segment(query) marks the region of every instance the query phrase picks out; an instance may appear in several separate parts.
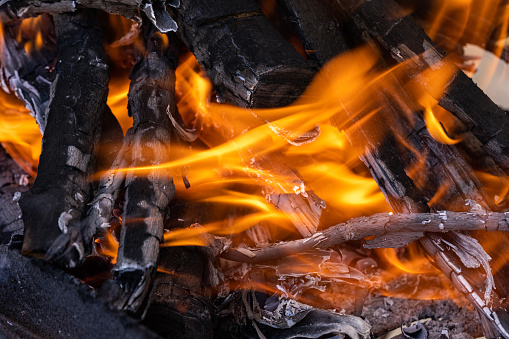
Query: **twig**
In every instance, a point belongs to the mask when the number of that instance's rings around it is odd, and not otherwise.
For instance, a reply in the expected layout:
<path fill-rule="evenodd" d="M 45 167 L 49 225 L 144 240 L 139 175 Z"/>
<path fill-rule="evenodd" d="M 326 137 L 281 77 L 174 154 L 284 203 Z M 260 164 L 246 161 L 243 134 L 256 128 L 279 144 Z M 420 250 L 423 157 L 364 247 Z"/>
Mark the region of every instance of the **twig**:
<path fill-rule="evenodd" d="M 314 248 L 325 249 L 348 241 L 359 240 L 369 237 L 374 236 L 373 240 L 367 242 L 366 247 L 374 248 L 379 247 L 401 247 L 411 242 L 424 237 L 426 232 L 471 231 L 475 230 L 498 231 L 509 231 L 509 213 L 488 213 L 484 214 L 445 211 L 437 213 L 402 214 L 393 214 L 381 213 L 366 217 L 354 218 L 345 223 L 335 225 L 310 237 L 292 241 L 278 243 L 271 246 L 260 248 L 231 248 L 224 252 L 221 257 L 235 261 L 250 263 L 257 263 L 281 258 L 288 255 L 307 251 Z"/>

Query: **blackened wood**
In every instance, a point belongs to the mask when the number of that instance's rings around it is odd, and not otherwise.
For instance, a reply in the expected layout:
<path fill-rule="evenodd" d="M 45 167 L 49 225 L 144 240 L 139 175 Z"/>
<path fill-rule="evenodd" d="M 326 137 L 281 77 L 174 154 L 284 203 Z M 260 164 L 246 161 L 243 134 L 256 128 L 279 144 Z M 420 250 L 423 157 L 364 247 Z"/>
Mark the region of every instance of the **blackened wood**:
<path fill-rule="evenodd" d="M 176 12 L 181 37 L 209 75 L 216 88 L 220 100 L 233 103 L 240 106 L 274 107 L 287 105 L 298 98 L 315 73 L 307 67 L 305 60 L 272 26 L 254 1 L 220 1 L 187 0 L 181 2 L 180 8 Z"/>
<path fill-rule="evenodd" d="M 21 216 L 21 212 L 17 202 L 21 193 L 27 191 L 29 182 L 28 176 L 14 161 L 0 145 L 0 204 L 1 208 L 0 219 L 0 244 L 9 244 L 13 235 L 21 236 L 23 232 L 23 224 Z"/>
<path fill-rule="evenodd" d="M 45 338 L 62 338 L 66 337 L 97 338 L 160 338 L 156 334 L 123 313 L 111 310 L 103 300 L 97 298 L 89 287 L 83 284 L 72 276 L 46 263 L 24 257 L 16 250 L 9 249 L 3 243 L 0 247 L 0 260 L 2 264 L 0 268 L 0 311 L 1 317 L 12 323 L 17 323 L 36 335 Z"/>
<path fill-rule="evenodd" d="M 12 337 L 7 327 L 12 327 L 17 336 L 25 338 L 53 337 L 85 337 L 110 338 L 118 336 L 129 338 L 158 338 L 155 334 L 124 314 L 111 311 L 104 301 L 97 298 L 89 287 L 84 285 L 73 277 L 50 265 L 23 257 L 11 241 L 12 235 L 23 235 L 23 226 L 20 209 L 13 197 L 28 189 L 27 176 L 5 152 L 0 148 L 0 218 L 0 303 L 0 321 L 1 325 L 0 336 Z M 22 332 L 18 326 L 29 332 Z"/>
<path fill-rule="evenodd" d="M 206 276 L 211 273 L 207 269 L 207 260 L 199 248 L 188 246 L 186 247 L 166 247 L 161 249 L 159 266 L 151 305 L 147 312 L 144 323 L 166 338 L 212 338 L 213 332 L 213 321 L 215 309 L 211 303 L 211 297 L 207 293 L 207 287 L 204 282 L 210 277 Z"/>
<path fill-rule="evenodd" d="M 142 1 L 138 0 L 99 0 L 101 1 L 90 0 L 70 1 L 72 0 L 49 1 L 41 1 L 25 0 L 17 1 L 8 0 L 0 5 L 0 19 L 3 23 L 7 23 L 21 19 L 37 16 L 43 13 L 47 13 L 55 15 L 65 13 L 71 13 L 76 11 L 80 8 L 91 8 L 103 10 L 112 14 L 118 14 L 130 18 L 134 18 L 139 15 L 139 11 L 142 5 Z"/>
<path fill-rule="evenodd" d="M 9 22 L 37 15 L 43 13 L 59 14 L 73 12 L 81 8 L 89 8 L 101 10 L 113 14 L 119 14 L 138 22 L 141 23 L 141 16 L 140 12 L 144 12 L 148 18 L 159 31 L 164 32 L 176 31 L 177 27 L 175 22 L 166 10 L 166 5 L 175 7 L 179 5 L 179 0 L 173 0 L 169 1 L 161 0 L 150 0 L 146 1 L 134 0 L 108 0 L 92 1 L 88 0 L 74 1 L 65 0 L 57 1 L 37 1 L 29 0 L 25 1 L 11 0 L 6 0 L 1 3 L 0 10 L 0 19 L 4 22 Z"/>
<path fill-rule="evenodd" d="M 507 174 L 509 170 L 509 117 L 466 75 L 455 67 L 455 74 L 445 88 L 437 89 L 429 86 L 427 79 L 418 74 L 426 69 L 432 70 L 432 75 L 437 76 L 448 68 L 453 66 L 444 62 L 444 54 L 425 33 L 422 28 L 393 1 L 368 1 L 349 0 L 340 2 L 348 14 L 352 16 L 360 29 L 368 34 L 388 51 L 395 62 L 399 63 L 411 59 L 407 72 L 410 77 L 414 77 L 438 100 L 440 105 L 458 117 L 481 142 L 484 149 Z M 436 93 L 441 93 L 444 89 L 446 94 L 437 96 Z"/>
<path fill-rule="evenodd" d="M 117 262 L 113 270 L 114 282 L 120 286 L 120 294 L 114 297 L 112 304 L 118 308 L 144 314 L 157 265 L 160 244 L 163 240 L 163 223 L 169 204 L 175 193 L 175 189 L 170 169 L 154 168 L 145 173 L 127 171 L 125 201 Z M 131 82 L 129 90 L 129 112 L 133 117 L 133 124 L 128 152 L 132 161 L 130 167 L 155 166 L 169 161 L 172 141 L 175 137 L 168 114 L 177 114 L 175 98 L 175 73 L 167 54 L 171 52 L 159 32 L 147 41 L 147 54 L 134 66 L 130 76 Z"/>
<path fill-rule="evenodd" d="M 63 265 L 74 266 L 80 260 L 84 258 L 85 252 L 91 245 L 78 243 L 58 244 L 54 243 L 59 236 L 66 237 L 80 228 L 79 224 L 91 195 L 91 184 L 87 177 L 94 171 L 94 162 L 93 153 L 100 134 L 100 116 L 105 110 L 108 91 L 109 69 L 106 55 L 102 45 L 102 34 L 97 25 L 98 15 L 93 11 L 79 11 L 73 14 L 63 14 L 54 17 L 58 48 L 57 53 L 56 76 L 51 88 L 51 95 L 46 126 L 37 177 L 31 190 L 23 195 L 20 201 L 25 227 L 25 237 L 23 247 L 23 254 L 44 257 L 52 245 L 73 247 L 67 258 L 60 261 Z"/>
<path fill-rule="evenodd" d="M 340 53 L 345 52 L 349 49 L 349 45 L 342 29 L 341 24 L 333 14 L 341 15 L 338 13 L 334 13 L 334 8 L 330 6 L 323 0 L 313 2 L 302 0 L 278 0 L 279 5 L 288 13 L 289 20 L 295 23 L 306 53 L 322 65 Z"/>

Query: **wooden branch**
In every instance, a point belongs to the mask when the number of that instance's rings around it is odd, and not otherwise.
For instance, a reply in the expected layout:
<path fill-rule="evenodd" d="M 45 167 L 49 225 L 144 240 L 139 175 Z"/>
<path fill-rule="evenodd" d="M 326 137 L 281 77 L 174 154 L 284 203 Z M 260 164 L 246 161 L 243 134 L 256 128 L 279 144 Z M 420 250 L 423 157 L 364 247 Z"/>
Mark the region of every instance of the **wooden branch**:
<path fill-rule="evenodd" d="M 44 13 L 55 15 L 74 12 L 81 8 L 90 8 L 102 10 L 112 14 L 122 15 L 128 18 L 133 18 L 137 17 L 142 6 L 142 0 L 102 0 L 98 1 L 94 0 L 61 0 L 57 1 L 47 0 L 38 1 L 30 0 L 8 0 L 1 3 L 0 10 L 0 21 L 5 24 L 22 19 L 37 16 Z"/>
<path fill-rule="evenodd" d="M 409 60 L 407 73 L 419 81 L 439 103 L 443 107 L 455 115 L 483 144 L 483 148 L 505 172 L 509 173 L 509 117 L 466 75 L 456 67 L 444 62 L 444 54 L 415 22 L 411 16 L 405 14 L 394 1 L 377 0 L 373 1 L 349 0 L 338 2 L 355 21 L 359 28 L 381 44 L 390 54 L 396 63 L 400 63 Z M 442 89 L 433 88 L 428 79 L 419 74 L 424 70 L 431 70 L 431 76 L 438 76 L 452 66 L 455 74 L 452 80 L 443 88 L 445 95 L 441 96 Z"/>
<path fill-rule="evenodd" d="M 160 169 L 154 168 L 144 175 L 139 175 L 128 171 L 126 177 L 126 192 L 117 263 L 113 270 L 115 284 L 119 289 L 111 295 L 111 302 L 115 307 L 143 315 L 148 305 L 147 301 L 157 267 L 159 252 L 159 246 L 163 238 L 163 223 L 169 204 L 175 193 L 175 189 L 171 173 L 168 169 Z M 131 73 L 131 82 L 129 90 L 129 112 L 133 117 L 133 126 L 129 132 L 130 136 L 126 148 L 132 167 L 151 166 L 168 162 L 172 140 L 173 127 L 167 113 L 177 114 L 175 99 L 175 73 L 168 54 L 171 53 L 160 32 L 151 36 L 151 26 L 147 24 L 144 33 L 150 35 L 147 39 L 147 53 L 134 67 Z M 109 211 L 113 203 L 114 195 L 109 198 Z M 112 182 L 114 187 L 122 180 L 118 179 Z M 118 156 L 125 159 L 125 154 Z"/>
<path fill-rule="evenodd" d="M 291 103 L 300 95 L 312 78 L 315 72 L 308 67 L 304 59 L 273 27 L 255 2 L 247 0 L 231 2 L 219 0 L 210 1 L 198 0 L 184 0 L 176 12 L 180 36 L 207 72 L 215 86 L 220 101 L 230 102 L 242 107 L 278 107 Z"/>
<path fill-rule="evenodd" d="M 327 249 L 348 241 L 359 240 L 369 237 L 376 237 L 371 240 L 367 240 L 365 247 L 372 248 L 388 248 L 392 247 L 396 248 L 405 246 L 409 243 L 424 237 L 427 232 L 471 231 L 475 230 L 496 231 L 509 231 L 509 215 L 505 213 L 498 213 L 494 212 L 483 214 L 444 211 L 437 213 L 395 214 L 381 213 L 368 217 L 353 218 L 346 222 L 328 228 L 309 237 L 297 240 L 279 243 L 263 248 L 232 248 L 221 254 L 223 258 L 236 261 L 251 263 L 256 263 L 283 258 L 288 255 L 307 251 L 314 248 Z"/>
<path fill-rule="evenodd" d="M 88 179 L 95 167 L 93 154 L 99 137 L 101 116 L 106 109 L 106 100 L 108 92 L 109 69 L 105 52 L 102 45 L 102 34 L 97 25 L 98 15 L 93 11 L 79 11 L 74 14 L 63 14 L 54 17 L 58 46 L 57 55 L 56 76 L 51 88 L 51 95 L 41 157 L 37 177 L 30 191 L 22 195 L 20 202 L 25 228 L 25 235 L 23 249 L 23 254 L 41 257 L 49 256 L 55 258 L 66 251 L 66 258 L 60 258 L 61 265 L 74 266 L 85 257 L 85 253 L 90 250 L 91 243 L 83 243 L 75 237 L 75 232 L 79 234 L 80 222 L 91 194 L 91 184 Z"/>

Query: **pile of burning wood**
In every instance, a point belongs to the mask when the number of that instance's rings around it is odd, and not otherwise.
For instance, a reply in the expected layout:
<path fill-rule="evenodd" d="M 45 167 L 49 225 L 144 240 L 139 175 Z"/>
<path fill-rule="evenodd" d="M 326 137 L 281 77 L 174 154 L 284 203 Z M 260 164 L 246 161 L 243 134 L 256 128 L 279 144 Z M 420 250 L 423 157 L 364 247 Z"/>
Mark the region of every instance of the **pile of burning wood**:
<path fill-rule="evenodd" d="M 509 225 L 506 176 L 509 172 L 509 117 L 461 70 L 471 67 L 462 47 L 471 42 L 504 57 L 509 7 L 504 1 L 473 1 L 448 7 L 440 1 L 342 0 L 303 1 L 203 0 L 122 0 L 80 1 L 0 0 L 2 39 L 0 48 L 1 78 L 4 91 L 15 93 L 33 115 L 43 136 L 39 162 L 24 162 L 26 171 L 38 174 L 29 191 L 17 195 L 24 225 L 21 251 L 24 255 L 39 258 L 73 270 L 101 257 L 109 257 L 106 270 L 112 275 L 99 284 L 98 292 L 113 307 L 143 318 L 156 304 L 178 330 L 172 334 L 191 337 L 248 336 L 288 338 L 338 335 L 354 338 L 369 338 L 373 328 L 358 314 L 369 292 L 385 283 L 375 260 L 377 248 L 403 248 L 391 252 L 400 264 L 411 251 L 431 262 L 476 309 L 486 338 L 509 338 L 507 245 Z M 127 110 L 133 125 L 124 135 L 117 112 L 112 112 L 111 89 L 115 78 L 129 85 Z M 377 185 L 389 206 L 379 198 L 362 204 L 362 194 L 348 194 L 343 187 L 360 185 L 368 181 L 371 195 Z M 14 141 L 2 139 L 5 147 L 21 164 L 26 157 Z"/>

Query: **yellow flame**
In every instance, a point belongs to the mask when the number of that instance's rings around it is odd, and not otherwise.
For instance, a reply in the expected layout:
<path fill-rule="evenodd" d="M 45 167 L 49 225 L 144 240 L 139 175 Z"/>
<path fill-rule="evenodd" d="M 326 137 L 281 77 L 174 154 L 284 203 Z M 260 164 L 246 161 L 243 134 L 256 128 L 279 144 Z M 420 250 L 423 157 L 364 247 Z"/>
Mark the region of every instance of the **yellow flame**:
<path fill-rule="evenodd" d="M 114 264 L 116 263 L 117 255 L 119 247 L 119 243 L 111 233 L 111 229 L 108 229 L 106 234 L 104 238 L 102 239 L 96 239 L 94 243 L 98 244 L 97 251 L 102 255 L 107 256 L 111 258 L 111 263 Z"/>
<path fill-rule="evenodd" d="M 459 143 L 463 139 L 452 139 L 448 136 L 443 127 L 434 115 L 430 108 L 426 108 L 424 115 L 425 122 L 429 132 L 432 137 L 436 140 L 441 143 L 450 145 Z"/>
<path fill-rule="evenodd" d="M 129 80 L 127 72 L 123 72 L 125 73 L 116 74 L 110 79 L 109 88 L 109 94 L 107 100 L 107 104 L 117 119 L 121 126 L 124 133 L 124 135 L 132 125 L 132 118 L 128 116 L 128 112 L 127 108 L 128 98 L 127 96 L 129 88 Z"/>
<path fill-rule="evenodd" d="M 38 126 L 34 118 L 30 116 L 28 111 L 18 99 L 0 90 L 0 111 L 2 115 L 0 119 L 0 142 L 7 151 L 28 174 L 35 177 L 36 170 L 40 153 L 42 137 Z"/>

